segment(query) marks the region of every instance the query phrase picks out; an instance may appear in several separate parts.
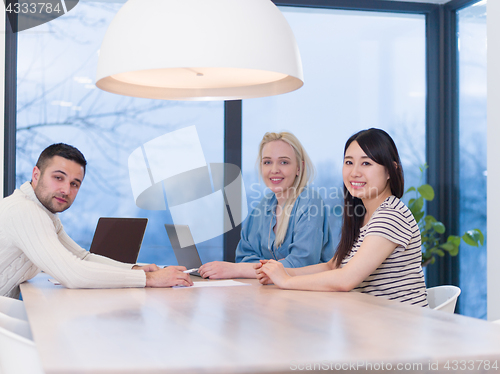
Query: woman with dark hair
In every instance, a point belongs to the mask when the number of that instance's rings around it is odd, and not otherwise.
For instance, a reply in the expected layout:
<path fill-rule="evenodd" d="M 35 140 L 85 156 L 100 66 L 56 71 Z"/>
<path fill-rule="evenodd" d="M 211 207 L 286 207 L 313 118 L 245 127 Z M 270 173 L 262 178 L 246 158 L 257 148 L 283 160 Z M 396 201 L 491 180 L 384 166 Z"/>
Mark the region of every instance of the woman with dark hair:
<path fill-rule="evenodd" d="M 419 228 L 411 212 L 400 199 L 404 191 L 404 180 L 402 167 L 397 149 L 392 139 L 385 131 L 374 128 L 358 132 L 349 138 L 344 149 L 343 181 L 344 185 L 344 206 L 341 238 L 335 255 L 330 262 L 294 269 L 284 269 L 281 264 L 273 260 L 265 261 L 255 265 L 257 276 L 262 284 L 273 283 L 281 288 L 288 289 L 323 291 L 358 291 L 418 306 L 427 306 L 426 290 L 421 263 L 421 241 Z"/>

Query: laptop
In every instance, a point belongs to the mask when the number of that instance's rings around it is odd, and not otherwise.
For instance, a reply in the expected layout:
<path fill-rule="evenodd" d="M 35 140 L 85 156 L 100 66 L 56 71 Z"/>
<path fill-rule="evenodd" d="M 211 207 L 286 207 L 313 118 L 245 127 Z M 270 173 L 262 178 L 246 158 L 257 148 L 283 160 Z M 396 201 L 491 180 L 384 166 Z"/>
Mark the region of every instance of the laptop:
<path fill-rule="evenodd" d="M 164 224 L 177 261 L 179 266 L 185 266 L 187 270 L 198 269 L 202 264 L 199 254 L 193 239 L 188 225 L 182 225 Z M 196 271 L 190 272 L 190 274 L 198 276 L 202 276 Z"/>
<path fill-rule="evenodd" d="M 98 222 L 91 245 L 89 252 L 107 257 L 125 263 L 135 264 L 137 260 L 147 224 L 148 218 L 119 218 L 101 217 Z"/>

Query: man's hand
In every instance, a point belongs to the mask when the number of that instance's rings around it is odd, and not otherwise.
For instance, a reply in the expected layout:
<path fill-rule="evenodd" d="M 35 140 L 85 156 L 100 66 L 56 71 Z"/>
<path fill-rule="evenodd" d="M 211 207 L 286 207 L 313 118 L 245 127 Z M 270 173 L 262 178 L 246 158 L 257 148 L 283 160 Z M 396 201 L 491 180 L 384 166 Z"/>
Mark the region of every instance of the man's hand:
<path fill-rule="evenodd" d="M 151 272 L 156 271 L 162 269 L 155 264 L 148 264 L 143 266 L 135 265 L 132 268 L 132 269 L 137 270 L 142 270 L 146 272 Z"/>
<path fill-rule="evenodd" d="M 203 278 L 218 279 L 229 279 L 235 277 L 235 263 L 220 261 L 213 261 L 203 265 L 199 268 L 198 272 Z"/>
<path fill-rule="evenodd" d="M 146 272 L 146 287 L 161 287 L 184 286 L 192 286 L 193 284 L 190 278 L 189 274 L 183 273 L 187 269 L 183 266 L 170 266 L 165 268 L 160 268 L 159 270 L 155 271 Z"/>

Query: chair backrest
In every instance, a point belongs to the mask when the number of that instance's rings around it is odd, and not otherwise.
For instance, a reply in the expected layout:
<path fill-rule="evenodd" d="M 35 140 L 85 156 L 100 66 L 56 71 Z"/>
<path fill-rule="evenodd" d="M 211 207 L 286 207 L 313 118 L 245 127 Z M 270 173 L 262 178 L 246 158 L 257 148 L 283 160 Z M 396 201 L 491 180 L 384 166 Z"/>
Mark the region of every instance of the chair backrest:
<path fill-rule="evenodd" d="M 27 314 L 24 305 L 23 301 L 4 296 L 0 296 L 0 312 L 16 318 L 28 321 Z"/>
<path fill-rule="evenodd" d="M 429 306 L 432 309 L 439 310 L 450 313 L 454 313 L 457 300 L 461 292 L 460 288 L 455 286 L 449 285 L 439 286 L 427 289 L 427 298 Z"/>
<path fill-rule="evenodd" d="M 33 340 L 30 326 L 28 322 L 12 317 L 2 313 L 0 313 L 0 327 L 8 330 L 16 334 L 28 339 Z"/>
<path fill-rule="evenodd" d="M 0 373 L 5 374 L 24 374 L 28 373 L 33 374 L 43 374 L 43 369 L 34 342 L 0 327 Z"/>

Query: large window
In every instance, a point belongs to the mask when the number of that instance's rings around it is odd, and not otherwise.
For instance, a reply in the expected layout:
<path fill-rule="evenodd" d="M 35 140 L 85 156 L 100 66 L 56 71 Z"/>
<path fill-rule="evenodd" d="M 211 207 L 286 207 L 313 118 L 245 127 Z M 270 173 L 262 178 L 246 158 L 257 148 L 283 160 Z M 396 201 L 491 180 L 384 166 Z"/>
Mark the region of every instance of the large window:
<path fill-rule="evenodd" d="M 486 142 L 487 120 L 486 57 L 486 1 L 482 1 L 457 12 L 457 20 L 459 43 L 458 65 L 459 77 L 459 105 L 460 161 L 460 233 L 470 229 L 479 228 L 486 234 Z M 458 300 L 461 314 L 486 319 L 486 245 L 478 248 L 462 244 L 460 251 L 460 286 L 462 293 Z"/>
<path fill-rule="evenodd" d="M 261 199 L 263 188 L 259 181 L 255 163 L 258 145 L 265 131 L 292 131 L 303 144 L 316 167 L 317 175 L 313 185 L 331 208 L 331 224 L 337 234 L 341 226 L 342 184 L 341 171 L 344 145 L 349 136 L 360 130 L 375 127 L 387 130 L 395 140 L 401 155 L 407 187 L 420 182 L 419 166 L 425 164 L 425 94 L 426 90 L 425 63 L 425 17 L 420 15 L 408 15 L 368 12 L 280 7 L 291 26 L 298 43 L 304 68 L 305 83 L 302 88 L 289 94 L 266 98 L 245 100 L 243 104 L 243 157 L 242 168 L 249 203 Z"/>
<path fill-rule="evenodd" d="M 139 261 L 166 264 L 176 264 L 164 226 L 171 221 L 170 212 L 141 210 L 135 204 L 128 172 L 128 157 L 134 150 L 152 139 L 180 128 L 195 125 L 203 148 L 206 162 L 223 162 L 223 102 L 177 102 L 131 98 L 103 92 L 95 87 L 95 75 L 100 45 L 108 25 L 123 3 L 81 2 L 71 13 L 49 23 L 19 33 L 18 62 L 17 168 L 16 173 L 17 187 L 31 178 L 31 171 L 40 152 L 51 143 L 63 142 L 76 146 L 84 153 L 89 164 L 87 174 L 79 194 L 73 206 L 60 216 L 67 232 L 83 247 L 88 249 L 98 218 L 102 216 L 133 217 L 148 217 L 149 221 L 140 255 Z M 222 238 L 218 237 L 199 245 L 202 260 L 222 260 Z"/>

